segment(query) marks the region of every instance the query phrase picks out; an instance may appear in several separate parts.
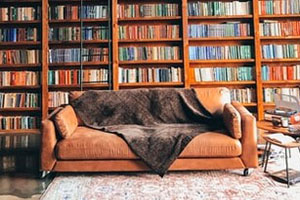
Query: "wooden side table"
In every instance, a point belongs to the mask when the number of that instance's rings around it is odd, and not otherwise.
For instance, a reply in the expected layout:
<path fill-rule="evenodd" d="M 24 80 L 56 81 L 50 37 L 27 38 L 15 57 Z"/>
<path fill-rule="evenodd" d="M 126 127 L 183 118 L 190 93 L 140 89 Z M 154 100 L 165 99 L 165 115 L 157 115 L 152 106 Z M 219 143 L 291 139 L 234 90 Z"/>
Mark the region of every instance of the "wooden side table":
<path fill-rule="evenodd" d="M 290 185 L 291 180 L 289 175 L 288 160 L 288 149 L 297 148 L 298 148 L 300 154 L 300 143 L 298 142 L 294 142 L 283 144 L 275 141 L 264 135 L 263 138 L 265 139 L 266 143 L 266 145 L 265 150 L 263 156 L 263 160 L 264 172 L 267 172 L 267 167 L 270 153 L 271 145 L 275 145 L 281 147 L 285 149 L 285 154 L 286 172 L 286 181 L 288 188 Z M 294 180 L 292 181 L 294 182 L 298 182 L 300 178 L 298 174 L 295 175 L 297 176 L 293 178 L 299 178 Z M 281 176 L 280 178 L 284 180 Z"/>

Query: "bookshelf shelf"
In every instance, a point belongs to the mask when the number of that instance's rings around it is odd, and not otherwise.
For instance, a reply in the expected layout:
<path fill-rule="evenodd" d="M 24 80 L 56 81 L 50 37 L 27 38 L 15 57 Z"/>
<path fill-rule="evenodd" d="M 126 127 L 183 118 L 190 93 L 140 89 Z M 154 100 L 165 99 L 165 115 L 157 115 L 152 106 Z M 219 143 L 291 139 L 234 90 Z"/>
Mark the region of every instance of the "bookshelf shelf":
<path fill-rule="evenodd" d="M 41 133 L 40 129 L 11 129 L 9 130 L 0 130 L 0 135 L 13 135 L 11 134 L 18 135 L 29 135 L 33 134 L 40 135 Z"/>
<path fill-rule="evenodd" d="M 172 39 L 166 38 L 162 38 L 164 39 L 128 39 L 124 40 L 126 39 L 119 40 L 119 43 L 151 43 L 155 42 L 153 43 L 169 42 L 181 42 L 182 40 L 182 38 Z"/>
<path fill-rule="evenodd" d="M 243 63 L 254 63 L 255 60 L 253 59 L 234 59 L 230 60 L 190 60 L 190 64 L 215 64 L 222 63 L 226 64 Z"/>
<path fill-rule="evenodd" d="M 237 19 L 252 19 L 253 17 L 253 15 L 232 15 L 230 16 L 190 16 L 189 15 L 188 20 L 220 20 Z"/>
<path fill-rule="evenodd" d="M 80 63 L 78 62 L 70 62 L 66 63 L 53 63 L 49 64 L 49 67 L 72 67 L 70 66 L 75 67 L 80 67 Z M 104 61 L 100 61 L 98 62 L 83 62 L 82 65 L 85 66 L 106 66 L 110 63 Z"/>
<path fill-rule="evenodd" d="M 25 155 L 31 154 L 35 154 L 39 153 L 39 149 L 37 148 L 29 148 L 26 147 L 22 148 L 15 148 L 1 149 L 0 151 L 0 155 L 9 155 L 20 154 L 18 155 L 23 154 L 21 155 L 27 154 Z"/>
<path fill-rule="evenodd" d="M 24 85 L 22 86 L 0 86 L 0 90 L 21 90 L 25 89 L 23 90 L 29 90 L 27 89 L 34 90 L 42 88 L 38 85 Z"/>
<path fill-rule="evenodd" d="M 86 83 L 82 84 L 82 87 L 87 88 L 104 88 L 108 87 L 108 84 L 104 83 Z M 81 87 L 79 84 L 74 84 L 76 85 L 48 85 L 49 89 L 62 89 L 64 88 L 77 89 Z"/>
<path fill-rule="evenodd" d="M 262 84 L 267 85 L 287 85 L 300 84 L 300 80 L 277 80 L 275 81 L 262 81 Z"/>
<path fill-rule="evenodd" d="M 142 82 L 138 83 L 119 83 L 120 87 L 169 87 L 178 86 L 182 86 L 184 85 L 183 82 Z"/>
<path fill-rule="evenodd" d="M 5 3 L 6 6 L 8 2 L 9 3 L 13 3 L 11 4 L 20 3 L 36 3 L 34 4 L 40 3 L 43 1 L 41 0 L 1 0 L 0 5 L 3 3 Z"/>
<path fill-rule="evenodd" d="M 49 46 L 54 45 L 64 46 L 65 45 L 80 45 L 80 41 L 50 41 L 49 44 Z M 108 40 L 84 40 L 83 42 L 84 46 L 86 44 L 104 44 L 108 43 Z"/>
<path fill-rule="evenodd" d="M 192 42 L 199 42 L 214 41 L 218 42 L 226 40 L 227 41 L 245 40 L 252 40 L 255 38 L 250 36 L 248 37 L 211 37 L 195 38 L 189 38 L 189 41 Z"/>
<path fill-rule="evenodd" d="M 141 60 L 137 61 L 119 61 L 119 65 L 131 65 L 148 64 L 182 64 L 183 61 L 181 60 Z"/>
<path fill-rule="evenodd" d="M 0 21 L 0 26 L 4 26 L 17 25 L 40 25 L 41 23 L 41 21 L 39 20 L 34 20 L 20 21 L 14 20 L 16 21 Z"/>
<path fill-rule="evenodd" d="M 268 103 L 264 102 L 263 105 L 265 107 L 275 107 L 275 103 Z"/>
<path fill-rule="evenodd" d="M 7 69 L 15 69 L 30 68 L 40 68 L 41 66 L 41 64 L 0 64 L 0 70 L 2 69 L 6 70 Z"/>
<path fill-rule="evenodd" d="M 279 19 L 294 18 L 300 18 L 300 14 L 287 14 L 283 15 L 259 15 L 259 18 L 262 19 Z"/>
<path fill-rule="evenodd" d="M 21 48 L 27 47 L 25 48 L 32 47 L 37 47 L 42 44 L 39 42 L 31 41 L 27 41 L 25 42 L 0 42 L 0 49 L 4 49 L 2 48 L 8 49 L 12 49 L 14 47 L 19 47 L 17 48 L 23 47 Z"/>
<path fill-rule="evenodd" d="M 296 62 L 300 62 L 300 58 L 293 58 L 289 59 L 262 59 L 261 62 L 264 63 L 285 63 Z"/>
<path fill-rule="evenodd" d="M 248 107 L 256 107 L 257 105 L 257 103 L 242 103 L 243 106 Z"/>
<path fill-rule="evenodd" d="M 285 37 L 281 36 L 269 36 L 271 37 L 265 36 L 263 36 L 259 39 L 264 40 L 276 40 L 280 41 L 291 40 L 299 40 L 300 38 L 300 36 L 283 36 Z"/>
<path fill-rule="evenodd" d="M 67 24 L 79 24 L 81 23 L 80 19 L 69 19 L 65 20 L 49 20 L 49 24 L 52 25 L 57 25 L 55 26 L 59 25 L 64 26 Z M 97 24 L 98 23 L 105 23 L 103 22 L 107 23 L 108 21 L 108 19 L 104 18 L 101 18 L 97 19 L 82 19 L 82 22 L 85 23 L 91 24 L 93 23 Z"/>
<path fill-rule="evenodd" d="M 180 20 L 181 18 L 181 16 L 174 16 L 170 17 L 143 17 L 127 18 L 119 18 L 118 21 L 121 22 L 127 22 L 138 21 L 136 22 L 141 21 L 167 21 Z"/>
<path fill-rule="evenodd" d="M 18 107 L 14 108 L 0 108 L 0 112 L 21 112 L 36 111 L 40 111 L 40 108 L 39 107 L 35 108 L 36 107 L 32 108 Z"/>
<path fill-rule="evenodd" d="M 201 82 L 192 82 L 191 85 L 193 86 L 202 85 L 200 86 L 207 85 L 218 85 L 216 86 L 221 85 L 219 86 L 226 85 L 255 85 L 256 82 L 254 81 L 203 81 Z"/>

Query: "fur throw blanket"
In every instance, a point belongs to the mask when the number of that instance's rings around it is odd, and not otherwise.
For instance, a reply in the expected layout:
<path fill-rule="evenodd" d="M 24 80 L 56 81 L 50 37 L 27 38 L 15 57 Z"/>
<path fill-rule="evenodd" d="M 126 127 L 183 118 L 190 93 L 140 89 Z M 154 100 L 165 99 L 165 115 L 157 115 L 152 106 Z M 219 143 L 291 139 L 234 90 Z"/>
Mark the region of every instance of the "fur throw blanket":
<path fill-rule="evenodd" d="M 211 115 L 202 105 L 199 101 L 193 89 L 177 89 L 141 89 L 114 91 L 86 91 L 83 95 L 76 99 L 71 103 L 75 110 L 86 126 L 118 135 L 124 139 L 135 154 L 141 158 L 148 166 L 161 176 L 165 174 L 169 167 L 183 150 L 188 143 L 196 136 L 201 133 L 217 129 L 216 122 Z"/>

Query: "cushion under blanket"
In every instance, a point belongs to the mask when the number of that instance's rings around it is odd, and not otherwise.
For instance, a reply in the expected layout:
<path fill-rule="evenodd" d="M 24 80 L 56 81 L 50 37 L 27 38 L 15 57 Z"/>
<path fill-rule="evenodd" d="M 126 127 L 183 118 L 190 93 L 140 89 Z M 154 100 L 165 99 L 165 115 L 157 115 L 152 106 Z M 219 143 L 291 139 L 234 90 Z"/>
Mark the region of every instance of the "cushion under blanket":
<path fill-rule="evenodd" d="M 87 91 L 74 101 L 70 102 L 78 115 L 88 127 L 101 130 L 119 135 L 125 140 L 134 153 L 138 156 L 153 170 L 160 175 L 163 176 L 169 167 L 190 141 L 196 136 L 201 133 L 218 129 L 220 128 L 219 124 L 220 120 L 213 119 L 212 115 L 204 108 L 198 99 L 193 89 L 181 89 L 171 88 L 163 89 L 160 88 L 156 89 L 141 89 L 114 91 L 94 91 L 96 90 Z"/>

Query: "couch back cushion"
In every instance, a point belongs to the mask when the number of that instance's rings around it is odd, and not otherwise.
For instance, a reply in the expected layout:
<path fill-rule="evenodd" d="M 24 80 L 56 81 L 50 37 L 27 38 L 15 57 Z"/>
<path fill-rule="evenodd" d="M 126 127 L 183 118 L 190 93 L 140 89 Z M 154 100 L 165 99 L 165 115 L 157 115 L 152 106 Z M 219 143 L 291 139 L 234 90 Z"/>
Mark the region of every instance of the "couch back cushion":
<path fill-rule="evenodd" d="M 195 92 L 196 92 L 198 98 L 202 104 L 213 116 L 218 117 L 222 117 L 223 112 L 225 104 L 231 102 L 230 97 L 230 90 L 224 87 L 220 87 L 218 88 L 195 88 Z"/>
<path fill-rule="evenodd" d="M 58 131 L 61 136 L 61 137 L 66 138 L 70 137 L 78 126 L 78 122 L 76 114 L 72 106 L 68 105 L 57 113 L 54 118 L 54 122 Z"/>
<path fill-rule="evenodd" d="M 230 133 L 232 137 L 236 139 L 240 139 L 242 136 L 241 119 L 241 117 L 239 113 L 234 107 L 232 104 L 227 103 L 224 107 L 223 116 L 224 123 L 226 127 Z"/>

